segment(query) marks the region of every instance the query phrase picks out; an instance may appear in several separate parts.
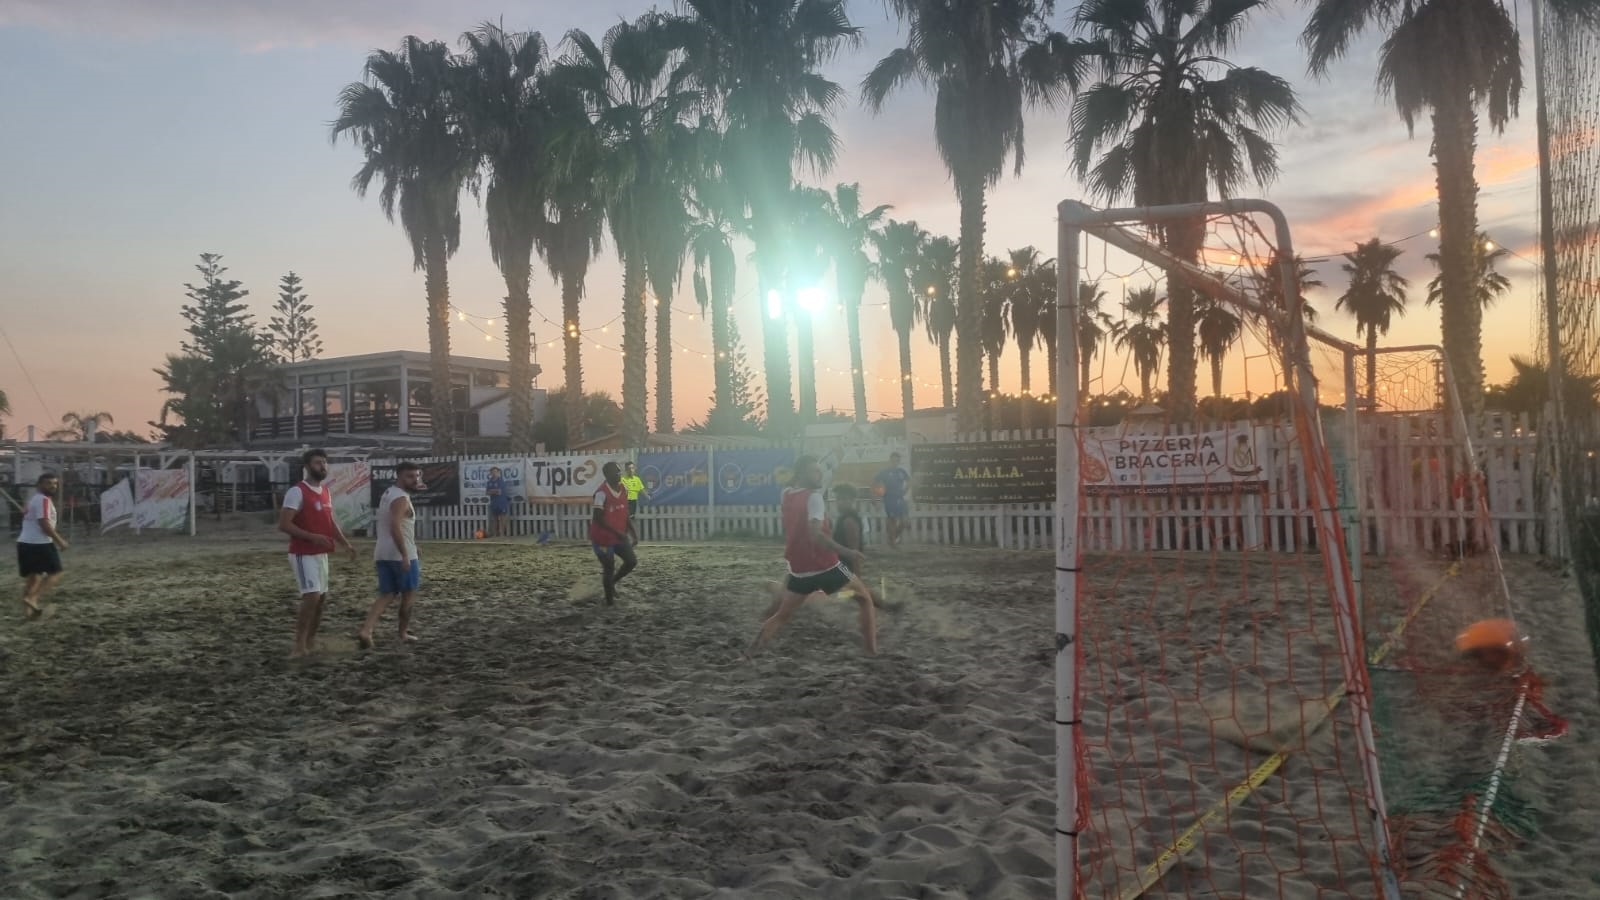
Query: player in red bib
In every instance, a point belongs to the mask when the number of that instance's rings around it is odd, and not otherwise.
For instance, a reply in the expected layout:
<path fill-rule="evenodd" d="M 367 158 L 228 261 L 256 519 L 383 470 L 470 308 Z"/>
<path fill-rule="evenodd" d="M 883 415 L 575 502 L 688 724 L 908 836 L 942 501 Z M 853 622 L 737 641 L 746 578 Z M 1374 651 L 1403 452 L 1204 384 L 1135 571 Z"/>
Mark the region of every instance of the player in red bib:
<path fill-rule="evenodd" d="M 860 566 L 864 560 L 862 552 L 838 544 L 832 537 L 822 486 L 822 470 L 816 456 L 802 456 L 796 461 L 794 479 L 782 495 L 781 512 L 785 541 L 785 558 L 789 573 L 776 609 L 763 623 L 761 629 L 745 656 L 749 657 L 775 635 L 814 593 L 834 595 L 849 587 L 858 604 L 860 625 L 866 653 L 877 654 L 876 627 L 873 598 L 867 587 L 841 560 Z"/>
<path fill-rule="evenodd" d="M 603 467 L 604 482 L 593 496 L 593 514 L 589 529 L 589 535 L 595 553 L 602 565 L 605 603 L 611 606 L 616 601 L 615 585 L 635 569 L 637 561 L 633 546 L 637 541 L 629 516 L 628 492 L 622 483 L 622 471 L 616 462 L 608 462 Z M 620 557 L 623 564 L 617 569 L 615 560 Z"/>
<path fill-rule="evenodd" d="M 302 457 L 305 478 L 286 493 L 279 516 L 278 529 L 289 536 L 289 559 L 295 575 L 301 599 L 297 620 L 292 656 L 301 657 L 312 652 L 319 627 L 329 580 L 328 554 L 337 546 L 343 546 L 354 560 L 357 552 L 338 527 L 334 514 L 331 494 L 326 485 L 328 466 L 326 453 L 319 449 L 305 451 Z"/>

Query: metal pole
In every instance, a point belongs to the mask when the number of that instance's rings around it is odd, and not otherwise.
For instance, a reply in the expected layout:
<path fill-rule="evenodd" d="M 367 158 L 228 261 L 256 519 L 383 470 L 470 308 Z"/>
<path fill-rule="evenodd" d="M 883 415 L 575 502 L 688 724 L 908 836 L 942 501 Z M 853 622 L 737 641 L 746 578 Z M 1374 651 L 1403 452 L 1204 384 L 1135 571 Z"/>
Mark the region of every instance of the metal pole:
<path fill-rule="evenodd" d="M 191 452 L 187 463 L 188 493 L 188 535 L 194 537 L 197 533 L 196 519 L 197 505 L 196 499 L 197 491 L 197 469 L 195 453 Z"/>
<path fill-rule="evenodd" d="M 1540 249 L 1549 398 L 1545 421 L 1540 424 L 1540 439 L 1552 448 L 1551 473 L 1554 482 L 1549 531 L 1546 540 L 1546 554 L 1562 556 L 1561 537 L 1566 530 L 1566 451 L 1564 409 L 1565 360 L 1560 335 L 1559 277 L 1553 207 L 1553 180 L 1551 170 L 1551 139 L 1544 65 L 1542 22 L 1543 0 L 1531 0 L 1535 82 Z"/>
<path fill-rule="evenodd" d="M 1058 228 L 1058 250 L 1056 339 L 1058 350 L 1056 378 L 1062 389 L 1056 399 L 1056 522 L 1055 710 L 1057 805 L 1055 824 L 1056 838 L 1056 900 L 1075 900 L 1078 894 L 1077 873 L 1078 840 L 1082 825 L 1077 784 L 1078 745 L 1081 735 L 1077 678 L 1081 655 L 1077 629 L 1081 562 L 1079 535 L 1079 404 L 1077 324 L 1078 304 L 1077 292 L 1079 230 L 1067 223 L 1065 202 Z"/>
<path fill-rule="evenodd" d="M 1363 627 L 1371 621 L 1362 582 L 1363 559 L 1365 538 L 1364 513 L 1365 496 L 1360 462 L 1361 446 L 1356 355 L 1348 350 L 1343 354 L 1344 366 L 1343 380 L 1346 393 L 1345 415 L 1347 436 L 1344 449 L 1346 472 L 1344 484 L 1348 495 L 1344 498 L 1347 551 L 1349 555 L 1356 609 L 1360 616 L 1358 624 Z"/>
<path fill-rule="evenodd" d="M 707 477 L 708 538 L 714 538 L 717 532 L 716 485 L 714 447 L 708 445 L 706 449 Z"/>
<path fill-rule="evenodd" d="M 138 476 L 140 469 L 140 454 L 136 451 L 133 456 L 133 468 L 130 478 L 130 493 L 133 498 L 133 527 L 136 535 L 142 534 L 142 529 L 140 525 L 140 519 L 137 511 L 138 499 Z"/>

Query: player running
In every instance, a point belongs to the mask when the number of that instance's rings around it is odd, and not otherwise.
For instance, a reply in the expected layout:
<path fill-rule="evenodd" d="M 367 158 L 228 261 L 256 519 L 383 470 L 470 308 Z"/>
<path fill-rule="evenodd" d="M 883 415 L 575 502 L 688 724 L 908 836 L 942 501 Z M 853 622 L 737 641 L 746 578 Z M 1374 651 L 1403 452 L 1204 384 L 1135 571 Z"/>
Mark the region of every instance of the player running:
<path fill-rule="evenodd" d="M 18 571 L 24 582 L 22 598 L 25 618 L 40 616 L 42 598 L 59 583 L 63 573 L 60 551 L 68 549 L 69 543 L 56 529 L 57 507 L 54 501 L 60 485 L 58 476 L 52 472 L 45 472 L 36 480 L 36 489 L 25 508 L 21 530 L 17 540 Z"/>
<path fill-rule="evenodd" d="M 357 636 L 361 649 L 371 649 L 374 645 L 373 632 L 388 604 L 399 599 L 399 637 L 402 642 L 416 639 L 410 632 L 413 603 L 420 583 L 421 566 L 415 539 L 415 511 L 410 496 L 423 488 L 420 465 L 405 460 L 396 466 L 396 481 L 381 497 L 376 508 L 376 529 L 377 543 L 374 554 L 378 585 L 378 593 Z"/>
<path fill-rule="evenodd" d="M 596 492 L 593 499 L 593 515 L 589 528 L 589 534 L 594 551 L 602 565 L 605 605 L 614 605 L 616 599 L 615 586 L 637 567 L 637 558 L 633 546 L 637 541 L 629 515 L 628 493 L 622 482 L 622 471 L 616 462 L 607 462 L 603 467 L 604 482 Z M 621 568 L 615 567 L 618 556 L 623 560 Z"/>
<path fill-rule="evenodd" d="M 776 609 L 765 620 L 757 636 L 744 655 L 749 658 L 785 625 L 813 593 L 821 593 L 832 596 L 850 587 L 859 609 L 859 620 L 866 653 L 875 656 L 877 649 L 874 600 L 866 585 L 841 562 L 841 558 L 859 567 L 864 561 L 863 553 L 841 545 L 833 539 L 822 489 L 822 469 L 816 457 L 807 455 L 796 460 L 793 483 L 782 494 L 781 511 L 785 540 L 785 558 L 789 573 Z"/>
<path fill-rule="evenodd" d="M 289 536 L 289 559 L 295 575 L 301 599 L 296 624 L 293 657 L 302 657 L 311 653 L 320 624 L 329 578 L 328 553 L 340 545 L 355 559 L 356 550 L 339 528 L 334 516 L 331 493 L 326 486 L 328 462 L 325 450 L 311 449 L 301 455 L 305 478 L 286 493 L 279 516 L 278 530 Z"/>

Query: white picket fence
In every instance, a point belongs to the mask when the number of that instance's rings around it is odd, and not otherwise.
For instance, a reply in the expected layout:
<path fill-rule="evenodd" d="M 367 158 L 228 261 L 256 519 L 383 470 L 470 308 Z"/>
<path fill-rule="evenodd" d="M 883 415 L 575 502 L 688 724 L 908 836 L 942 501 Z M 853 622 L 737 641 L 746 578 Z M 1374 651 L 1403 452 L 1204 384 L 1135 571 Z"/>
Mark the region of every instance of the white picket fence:
<path fill-rule="evenodd" d="M 1536 478 L 1536 439 L 1525 417 L 1499 420 L 1495 429 L 1474 442 L 1483 470 L 1489 513 L 1485 523 L 1473 511 L 1465 453 L 1438 413 L 1364 418 L 1360 436 L 1362 542 L 1366 552 L 1433 551 L 1495 539 L 1504 552 L 1545 553 L 1548 525 Z M 1086 496 L 1082 505 L 1084 549 L 1089 552 L 1195 552 L 1260 550 L 1295 553 L 1315 548 L 1313 513 L 1290 427 L 1273 427 L 1271 440 L 1257 449 L 1268 478 L 1265 488 L 1204 495 L 1161 494 Z M 938 505 L 914 502 L 906 539 L 919 544 L 992 546 L 1007 549 L 1041 549 L 1053 546 L 1054 512 L 1052 504 Z M 703 541 L 722 538 L 779 539 L 782 526 L 777 506 L 660 506 L 644 503 L 636 520 L 643 541 Z M 531 505 L 514 500 L 507 527 L 514 536 L 547 536 L 555 540 L 585 540 L 591 512 L 585 503 Z M 419 535 L 430 539 L 467 540 L 488 524 L 487 502 L 451 507 L 419 507 Z M 870 542 L 880 541 L 887 530 L 881 507 L 869 500 L 862 505 Z M 1053 431 L 974 434 L 968 441 L 1049 438 Z"/>

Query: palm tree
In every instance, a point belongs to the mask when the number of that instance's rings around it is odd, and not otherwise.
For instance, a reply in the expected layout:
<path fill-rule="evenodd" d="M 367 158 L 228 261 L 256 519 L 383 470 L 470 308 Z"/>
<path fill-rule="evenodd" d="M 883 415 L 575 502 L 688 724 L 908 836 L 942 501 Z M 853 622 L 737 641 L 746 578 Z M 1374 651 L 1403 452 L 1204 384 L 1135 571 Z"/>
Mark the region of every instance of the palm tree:
<path fill-rule="evenodd" d="M 937 236 L 928 239 L 923 248 L 916 283 L 922 287 L 924 308 L 922 316 L 929 339 L 939 346 L 943 405 L 947 410 L 955 406 L 950 347 L 951 336 L 957 325 L 957 306 L 955 300 L 955 289 L 958 276 L 959 254 L 957 242 L 947 237 Z"/>
<path fill-rule="evenodd" d="M 1079 389 L 1083 397 L 1088 395 L 1092 378 L 1091 371 L 1092 361 L 1098 354 L 1107 337 L 1114 329 L 1113 320 L 1101 309 L 1105 294 L 1095 282 L 1082 282 L 1079 286 L 1077 301 L 1078 305 L 1078 333 L 1080 376 Z M 1055 394 L 1054 375 L 1055 360 L 1052 335 L 1049 339 L 1051 343 L 1052 393 Z M 1050 317 L 1053 327 L 1054 317 L 1053 310 Z"/>
<path fill-rule="evenodd" d="M 1408 282 L 1393 266 L 1404 251 L 1375 237 L 1368 241 L 1357 244 L 1354 251 L 1343 255 L 1346 262 L 1340 267 L 1349 277 L 1349 286 L 1336 302 L 1336 307 L 1345 310 L 1357 319 L 1358 332 L 1365 332 L 1367 343 L 1367 402 L 1370 408 L 1376 409 L 1376 351 L 1378 334 L 1387 334 L 1394 316 L 1404 316 L 1406 308 Z"/>
<path fill-rule="evenodd" d="M 1525 413 L 1535 416 L 1542 415 L 1550 395 L 1551 380 L 1548 367 L 1514 354 L 1510 359 L 1513 369 L 1513 377 L 1504 384 L 1490 387 L 1487 392 L 1490 408 L 1512 413 Z M 1600 411 L 1600 376 L 1572 373 L 1565 374 L 1562 393 L 1564 413 L 1571 416 L 1591 417 Z"/>
<path fill-rule="evenodd" d="M 393 221 L 398 210 L 400 224 L 412 247 L 414 267 L 424 271 L 428 308 L 433 452 L 443 455 L 454 451 L 455 427 L 450 368 L 450 304 L 447 265 L 460 243 L 460 191 L 474 171 L 475 159 L 461 123 L 454 89 L 461 80 L 445 44 L 407 36 L 397 52 L 375 51 L 367 58 L 364 81 L 350 84 L 339 94 L 339 112 L 332 126 L 332 139 L 346 134 L 362 149 L 364 161 L 351 183 L 358 196 L 364 196 L 375 179 L 380 183 L 379 202 L 384 215 Z"/>
<path fill-rule="evenodd" d="M 588 405 L 584 400 L 582 369 L 582 335 L 580 316 L 589 264 L 599 253 L 605 221 L 605 205 L 596 180 L 598 158 L 591 156 L 563 159 L 560 173 L 548 187 L 549 201 L 545 226 L 535 234 L 535 246 L 552 275 L 561 284 L 563 313 L 564 387 L 568 446 L 575 446 L 585 440 Z M 556 132 L 568 134 L 593 127 L 579 97 L 570 92 L 552 91 L 550 100 L 558 105 Z"/>
<path fill-rule="evenodd" d="M 1510 289 L 1510 280 L 1495 269 L 1496 262 L 1509 255 L 1510 251 L 1493 243 L 1485 233 L 1480 232 L 1472 250 L 1473 266 L 1472 292 L 1481 308 L 1486 309 Z M 1425 258 L 1441 270 L 1429 284 L 1425 304 L 1430 306 L 1441 301 L 1444 289 L 1444 278 L 1440 253 L 1428 253 Z"/>
<path fill-rule="evenodd" d="M 511 449 L 521 452 L 534 451 L 531 297 L 530 288 L 533 249 L 537 236 L 547 225 L 547 184 L 554 180 L 544 166 L 555 124 L 544 86 L 548 58 L 543 38 L 537 33 L 508 33 L 496 25 L 487 23 L 462 36 L 464 84 L 461 93 L 464 125 L 488 178 L 484 202 L 491 257 L 501 271 L 508 292 L 504 300 L 510 384 L 509 399 Z"/>
<path fill-rule="evenodd" d="M 12 410 L 9 404 L 9 400 L 4 390 L 0 390 L 0 416 L 8 416 L 12 414 Z M 0 437 L 3 437 L 4 433 L 3 425 L 0 425 Z"/>
<path fill-rule="evenodd" d="M 1479 107 L 1486 107 L 1491 128 L 1500 133 L 1515 114 L 1521 87 L 1520 38 L 1511 12 L 1502 0 L 1318 0 L 1302 35 L 1313 74 L 1325 74 L 1333 61 L 1344 56 L 1352 41 L 1371 23 L 1389 31 L 1379 56 L 1377 79 L 1380 90 L 1391 95 L 1407 128 L 1414 132 L 1417 118 L 1425 109 L 1431 114 L 1439 212 L 1441 321 L 1444 348 L 1467 416 L 1474 417 L 1482 410 L 1483 375 L 1481 353 L 1482 304 L 1473 298 L 1474 244 L 1478 231 L 1475 153 Z M 1565 0 L 1563 7 L 1593 6 L 1592 0 Z"/>
<path fill-rule="evenodd" d="M 914 410 L 914 387 L 912 379 L 911 333 L 921 315 L 920 299 L 923 288 L 913 277 L 923 269 L 922 255 L 929 236 L 914 222 L 901 222 L 889 220 L 873 238 L 878 258 L 878 271 L 887 289 L 891 324 L 898 338 L 902 415 L 907 421 Z"/>
<path fill-rule="evenodd" d="M 96 432 L 106 425 L 114 425 L 114 418 L 110 413 L 102 411 L 90 412 L 69 411 L 61 417 L 61 427 L 46 434 L 45 439 L 53 441 L 92 441 Z"/>
<path fill-rule="evenodd" d="M 1282 287 L 1281 254 L 1275 249 L 1270 256 L 1267 265 L 1258 278 L 1264 301 L 1274 308 L 1284 311 L 1289 303 Z M 1315 269 L 1308 264 L 1302 255 L 1295 254 L 1294 265 L 1304 324 L 1314 325 L 1317 321 L 1319 313 L 1306 297 L 1310 290 L 1324 286 Z M 1288 384 L 1294 368 L 1293 350 L 1283 336 L 1279 336 L 1280 354 L 1279 362 L 1284 383 Z"/>
<path fill-rule="evenodd" d="M 794 324 L 797 361 L 797 410 L 801 426 L 817 421 L 818 410 L 816 392 L 816 358 L 814 342 L 814 321 L 824 304 L 820 287 L 824 274 L 832 262 L 827 234 L 831 220 L 825 209 L 829 196 L 819 189 L 797 186 L 793 190 L 786 231 L 789 239 L 785 257 L 790 288 L 785 293 L 788 317 Z"/>
<path fill-rule="evenodd" d="M 854 184 L 839 184 L 831 196 L 823 195 L 823 206 L 827 219 L 829 253 L 834 265 L 838 298 L 844 309 L 850 354 L 855 422 L 864 424 L 867 420 L 864 364 L 860 331 L 859 311 L 868 281 L 874 273 L 872 262 L 866 252 L 867 245 L 875 243 L 889 206 L 883 204 L 863 212 L 860 199 L 860 185 Z"/>
<path fill-rule="evenodd" d="M 1132 319 L 1119 323 L 1115 333 L 1115 343 L 1118 348 L 1130 353 L 1141 384 L 1141 400 L 1148 403 L 1152 396 L 1152 381 L 1159 368 L 1163 350 L 1169 343 L 1170 333 L 1167 325 L 1159 322 L 1160 308 L 1165 301 L 1158 297 L 1154 288 L 1146 287 L 1130 292 L 1124 302 L 1125 313 Z"/>
<path fill-rule="evenodd" d="M 994 0 L 980 3 L 943 0 L 887 0 L 908 31 L 906 45 L 890 52 L 863 78 L 863 101 L 876 112 L 895 89 L 912 79 L 932 86 L 935 93 L 934 133 L 939 152 L 953 180 L 960 207 L 960 285 L 958 301 L 958 424 L 964 430 L 976 429 L 981 408 L 982 374 L 980 267 L 983 256 L 985 194 L 998 182 L 1009 156 L 1019 174 L 1024 158 L 1023 112 L 1028 105 L 1056 100 L 1067 85 L 1070 68 L 1058 54 L 1067 41 L 1049 29 L 1046 19 L 1054 4 L 1046 0 Z"/>
<path fill-rule="evenodd" d="M 1215 299 L 1207 298 L 1200 305 L 1196 323 L 1196 332 L 1199 352 L 1210 362 L 1214 398 L 1223 396 L 1222 389 L 1223 363 L 1227 352 L 1240 337 L 1243 330 L 1243 322 L 1228 305 Z"/>
<path fill-rule="evenodd" d="M 1029 246 L 1009 251 L 1007 272 L 1009 325 L 1018 345 L 1021 371 L 1020 388 L 1025 397 L 1031 395 L 1031 352 L 1040 341 L 1040 325 L 1043 308 L 1055 302 L 1054 293 L 1040 290 L 1038 271 L 1043 263 L 1036 248 Z M 1025 417 L 1030 407 L 1025 402 L 1022 408 Z M 1027 428 L 1026 420 L 1022 427 Z"/>
<path fill-rule="evenodd" d="M 1251 13 L 1265 7 L 1266 0 L 1102 0 L 1080 6 L 1077 27 L 1086 34 L 1099 81 L 1077 94 L 1071 118 L 1073 164 L 1092 193 L 1108 201 L 1131 199 L 1140 206 L 1207 201 L 1213 186 L 1220 197 L 1229 197 L 1249 179 L 1267 185 L 1278 173 L 1276 148 L 1264 133 L 1298 121 L 1299 106 L 1290 83 L 1259 68 L 1236 66 L 1226 60 Z M 1196 406 L 1195 293 L 1186 282 L 1168 275 L 1170 350 L 1168 400 L 1174 418 L 1191 419 Z M 1197 262 L 1207 227 L 1202 219 L 1169 224 L 1161 233 L 1165 248 L 1183 261 Z"/>
<path fill-rule="evenodd" d="M 693 162 L 695 137 L 685 120 L 698 97 L 668 84 L 670 52 L 661 39 L 662 16 L 650 12 L 633 22 L 621 22 L 606 32 L 603 49 L 586 33 L 575 30 L 566 37 L 570 52 L 556 66 L 551 78 L 564 90 L 576 91 L 587 103 L 593 126 L 565 130 L 558 139 L 561 159 L 581 165 L 584 157 L 592 158 L 614 241 L 623 264 L 623 436 L 630 446 L 643 446 L 647 431 L 647 290 L 653 260 L 658 276 L 664 266 L 681 266 L 682 245 L 676 237 L 666 242 L 652 232 L 660 222 L 662 230 L 686 228 L 681 185 L 687 180 L 686 167 Z M 662 249 L 664 242 L 677 245 L 676 255 Z M 658 347 L 656 352 L 670 354 L 671 347 Z"/>
<path fill-rule="evenodd" d="M 1010 264 L 995 257 L 989 257 L 984 260 L 980 273 L 980 295 L 982 302 L 982 313 L 979 336 L 989 368 L 989 389 L 992 394 L 999 394 L 999 363 L 1010 334 L 1008 305 L 1010 289 L 1007 273 L 1011 269 Z"/>
<path fill-rule="evenodd" d="M 808 164 L 819 174 L 830 168 L 837 153 L 837 138 L 827 119 L 843 94 L 838 85 L 821 75 L 820 69 L 842 45 L 858 41 L 859 29 L 849 23 L 842 0 L 681 0 L 686 13 L 669 21 L 670 44 L 683 52 L 673 80 L 700 91 L 708 112 L 723 130 L 721 168 L 748 213 L 762 315 L 769 425 L 782 433 L 793 429 L 794 406 L 784 311 L 779 307 L 776 316 L 765 313 L 770 293 L 787 294 L 788 209 L 795 165 Z"/>
<path fill-rule="evenodd" d="M 730 410 L 735 403 L 733 378 L 735 361 L 732 357 L 734 332 L 731 326 L 736 274 L 736 261 L 732 243 L 743 227 L 740 206 L 714 165 L 706 165 L 694 186 L 694 197 L 691 204 L 692 222 L 689 245 L 694 260 L 693 289 L 702 315 L 712 322 L 714 390 L 713 410 Z M 702 159 L 711 163 L 716 157 L 714 151 Z M 710 140 L 715 135 L 702 135 Z"/>

